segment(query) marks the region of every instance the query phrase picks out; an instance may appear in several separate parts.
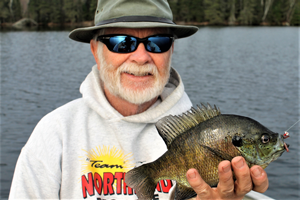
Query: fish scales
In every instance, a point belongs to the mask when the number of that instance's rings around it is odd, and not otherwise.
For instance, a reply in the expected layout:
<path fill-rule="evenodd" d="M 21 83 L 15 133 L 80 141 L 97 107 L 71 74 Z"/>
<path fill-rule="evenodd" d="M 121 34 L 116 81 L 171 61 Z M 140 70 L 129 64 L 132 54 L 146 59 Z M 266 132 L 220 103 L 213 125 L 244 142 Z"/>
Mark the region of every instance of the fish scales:
<path fill-rule="evenodd" d="M 139 199 L 152 199 L 157 182 L 164 179 L 171 179 L 176 181 L 175 199 L 184 199 L 192 197 L 197 194 L 192 189 L 188 183 L 185 175 L 189 168 L 193 168 L 197 169 L 204 181 L 211 186 L 216 186 L 218 183 L 218 164 L 223 160 L 227 160 L 231 161 L 236 156 L 243 156 L 250 167 L 256 164 L 260 165 L 265 168 L 271 162 L 277 159 L 285 150 L 286 145 L 283 141 L 283 136 L 273 132 L 254 120 L 246 117 L 235 115 L 222 115 L 216 106 L 212 107 L 208 104 L 207 107 L 202 104 L 202 107 L 193 108 L 189 111 L 180 116 L 169 116 L 162 119 L 156 124 L 157 130 L 167 145 L 168 151 L 155 161 L 133 169 L 126 173 L 125 180 L 128 186 L 134 188 Z"/>
<path fill-rule="evenodd" d="M 175 180 L 182 185 L 189 186 L 186 180 L 185 174 L 188 169 L 193 168 L 198 169 L 201 175 L 206 182 L 210 182 L 210 185 L 217 185 L 217 178 L 216 173 L 209 173 L 210 171 L 200 170 L 209 166 L 213 172 L 217 171 L 217 165 L 222 159 L 208 149 L 202 146 L 195 146 L 191 145 L 201 138 L 198 135 L 186 133 L 189 135 L 186 139 L 186 135 L 180 135 L 178 139 L 173 142 L 170 146 L 169 150 L 158 160 L 149 164 L 149 168 L 154 169 L 155 173 L 156 172 L 154 177 L 155 182 L 165 179 L 170 179 Z M 192 159 L 189 158 L 195 158 L 196 162 Z M 204 159 L 209 158 L 211 159 Z"/>

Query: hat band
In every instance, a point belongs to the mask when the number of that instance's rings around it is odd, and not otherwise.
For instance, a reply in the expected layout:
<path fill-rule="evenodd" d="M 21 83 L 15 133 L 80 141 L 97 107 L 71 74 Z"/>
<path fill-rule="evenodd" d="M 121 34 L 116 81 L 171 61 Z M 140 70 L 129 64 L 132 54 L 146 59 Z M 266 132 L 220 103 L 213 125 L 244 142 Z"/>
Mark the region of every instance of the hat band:
<path fill-rule="evenodd" d="M 122 22 L 158 22 L 162 23 L 175 24 L 173 21 L 168 19 L 155 17 L 151 16 L 123 16 L 125 17 L 116 18 L 102 21 L 95 25 L 98 26 L 111 23 Z"/>

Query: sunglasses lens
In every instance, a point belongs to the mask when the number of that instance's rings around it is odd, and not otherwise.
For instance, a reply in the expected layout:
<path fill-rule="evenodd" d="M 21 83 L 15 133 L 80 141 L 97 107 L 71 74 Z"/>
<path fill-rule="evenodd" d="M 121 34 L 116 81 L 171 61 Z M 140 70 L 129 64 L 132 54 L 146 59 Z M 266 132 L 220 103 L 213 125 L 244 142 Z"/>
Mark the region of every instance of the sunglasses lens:
<path fill-rule="evenodd" d="M 139 43 L 144 43 L 146 50 L 153 53 L 161 53 L 165 52 L 169 50 L 173 42 L 172 38 L 168 36 L 156 35 L 158 36 L 151 36 L 147 38 L 140 39 L 132 36 L 120 35 L 117 35 L 113 36 L 107 36 L 99 37 L 99 40 L 103 42 L 107 47 L 110 51 L 118 53 L 128 53 L 133 52 L 136 50 Z"/>
<path fill-rule="evenodd" d="M 170 37 L 166 36 L 153 36 L 155 37 L 150 37 L 148 38 L 148 42 L 146 47 L 149 52 L 158 53 L 160 53 L 165 52 L 169 50 L 171 46 L 173 41 Z"/>
<path fill-rule="evenodd" d="M 137 41 L 134 37 L 126 36 L 112 36 L 114 37 L 110 37 L 108 44 L 106 44 L 109 50 L 114 51 L 112 52 L 123 53 L 127 53 L 135 51 L 137 43 Z"/>

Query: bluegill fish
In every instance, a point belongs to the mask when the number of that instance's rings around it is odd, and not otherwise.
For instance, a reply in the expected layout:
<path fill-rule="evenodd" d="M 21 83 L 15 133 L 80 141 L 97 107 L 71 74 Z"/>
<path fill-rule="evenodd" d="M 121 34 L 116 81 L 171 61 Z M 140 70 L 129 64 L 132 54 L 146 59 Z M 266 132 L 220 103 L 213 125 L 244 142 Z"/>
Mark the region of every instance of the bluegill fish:
<path fill-rule="evenodd" d="M 179 116 L 168 116 L 163 118 L 156 123 L 156 127 L 160 135 L 166 144 L 168 151 L 155 161 L 135 168 L 129 171 L 125 176 L 125 180 L 126 184 L 135 190 L 139 199 L 152 199 L 158 180 L 169 179 L 176 181 L 175 200 L 190 198 L 197 195 L 190 186 L 185 176 L 188 169 L 193 168 L 197 169 L 204 181 L 211 186 L 217 186 L 219 181 L 218 174 L 218 164 L 225 159 L 230 161 L 237 156 L 243 156 L 249 167 L 255 165 L 259 165 L 265 168 L 273 161 L 280 157 L 288 147 L 284 141 L 284 136 L 271 131 L 256 121 L 250 118 L 236 115 L 223 115 L 216 106 L 212 107 L 208 104 L 206 108 L 202 103 L 202 107 L 192 108 L 187 112 Z"/>

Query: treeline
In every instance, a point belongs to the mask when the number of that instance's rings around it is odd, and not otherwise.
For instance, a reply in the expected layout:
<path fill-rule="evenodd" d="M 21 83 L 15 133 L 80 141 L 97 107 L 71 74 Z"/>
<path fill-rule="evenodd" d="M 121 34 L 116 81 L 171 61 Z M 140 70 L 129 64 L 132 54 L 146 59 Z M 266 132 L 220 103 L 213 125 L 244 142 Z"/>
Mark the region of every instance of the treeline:
<path fill-rule="evenodd" d="M 49 23 L 54 23 L 63 25 L 66 23 L 76 23 L 86 21 L 92 21 L 94 17 L 95 10 L 97 6 L 97 0 L 29 0 L 1 0 L 0 5 L 1 12 L 0 16 L 1 22 L 14 22 L 20 19 L 25 18 L 30 18 L 36 21 L 40 25 L 46 25 Z"/>
<path fill-rule="evenodd" d="M 300 25 L 300 0 L 168 0 L 172 9 L 175 22 L 182 23 L 186 23 L 202 25 L 289 25 Z M 0 0 L 0 17 L 1 23 L 11 23 L 23 18 L 31 18 L 41 25 L 47 25 L 51 23 L 57 24 L 63 26 L 68 23 L 73 24 L 77 24 L 86 21 L 93 21 L 95 11 L 97 4 L 97 0 Z"/>
<path fill-rule="evenodd" d="M 211 25 L 262 25 L 260 24 L 279 25 L 287 24 L 294 25 L 300 25 L 300 0 L 169 0 L 170 4 L 173 9 L 173 12 L 175 21 L 207 23 Z"/>

